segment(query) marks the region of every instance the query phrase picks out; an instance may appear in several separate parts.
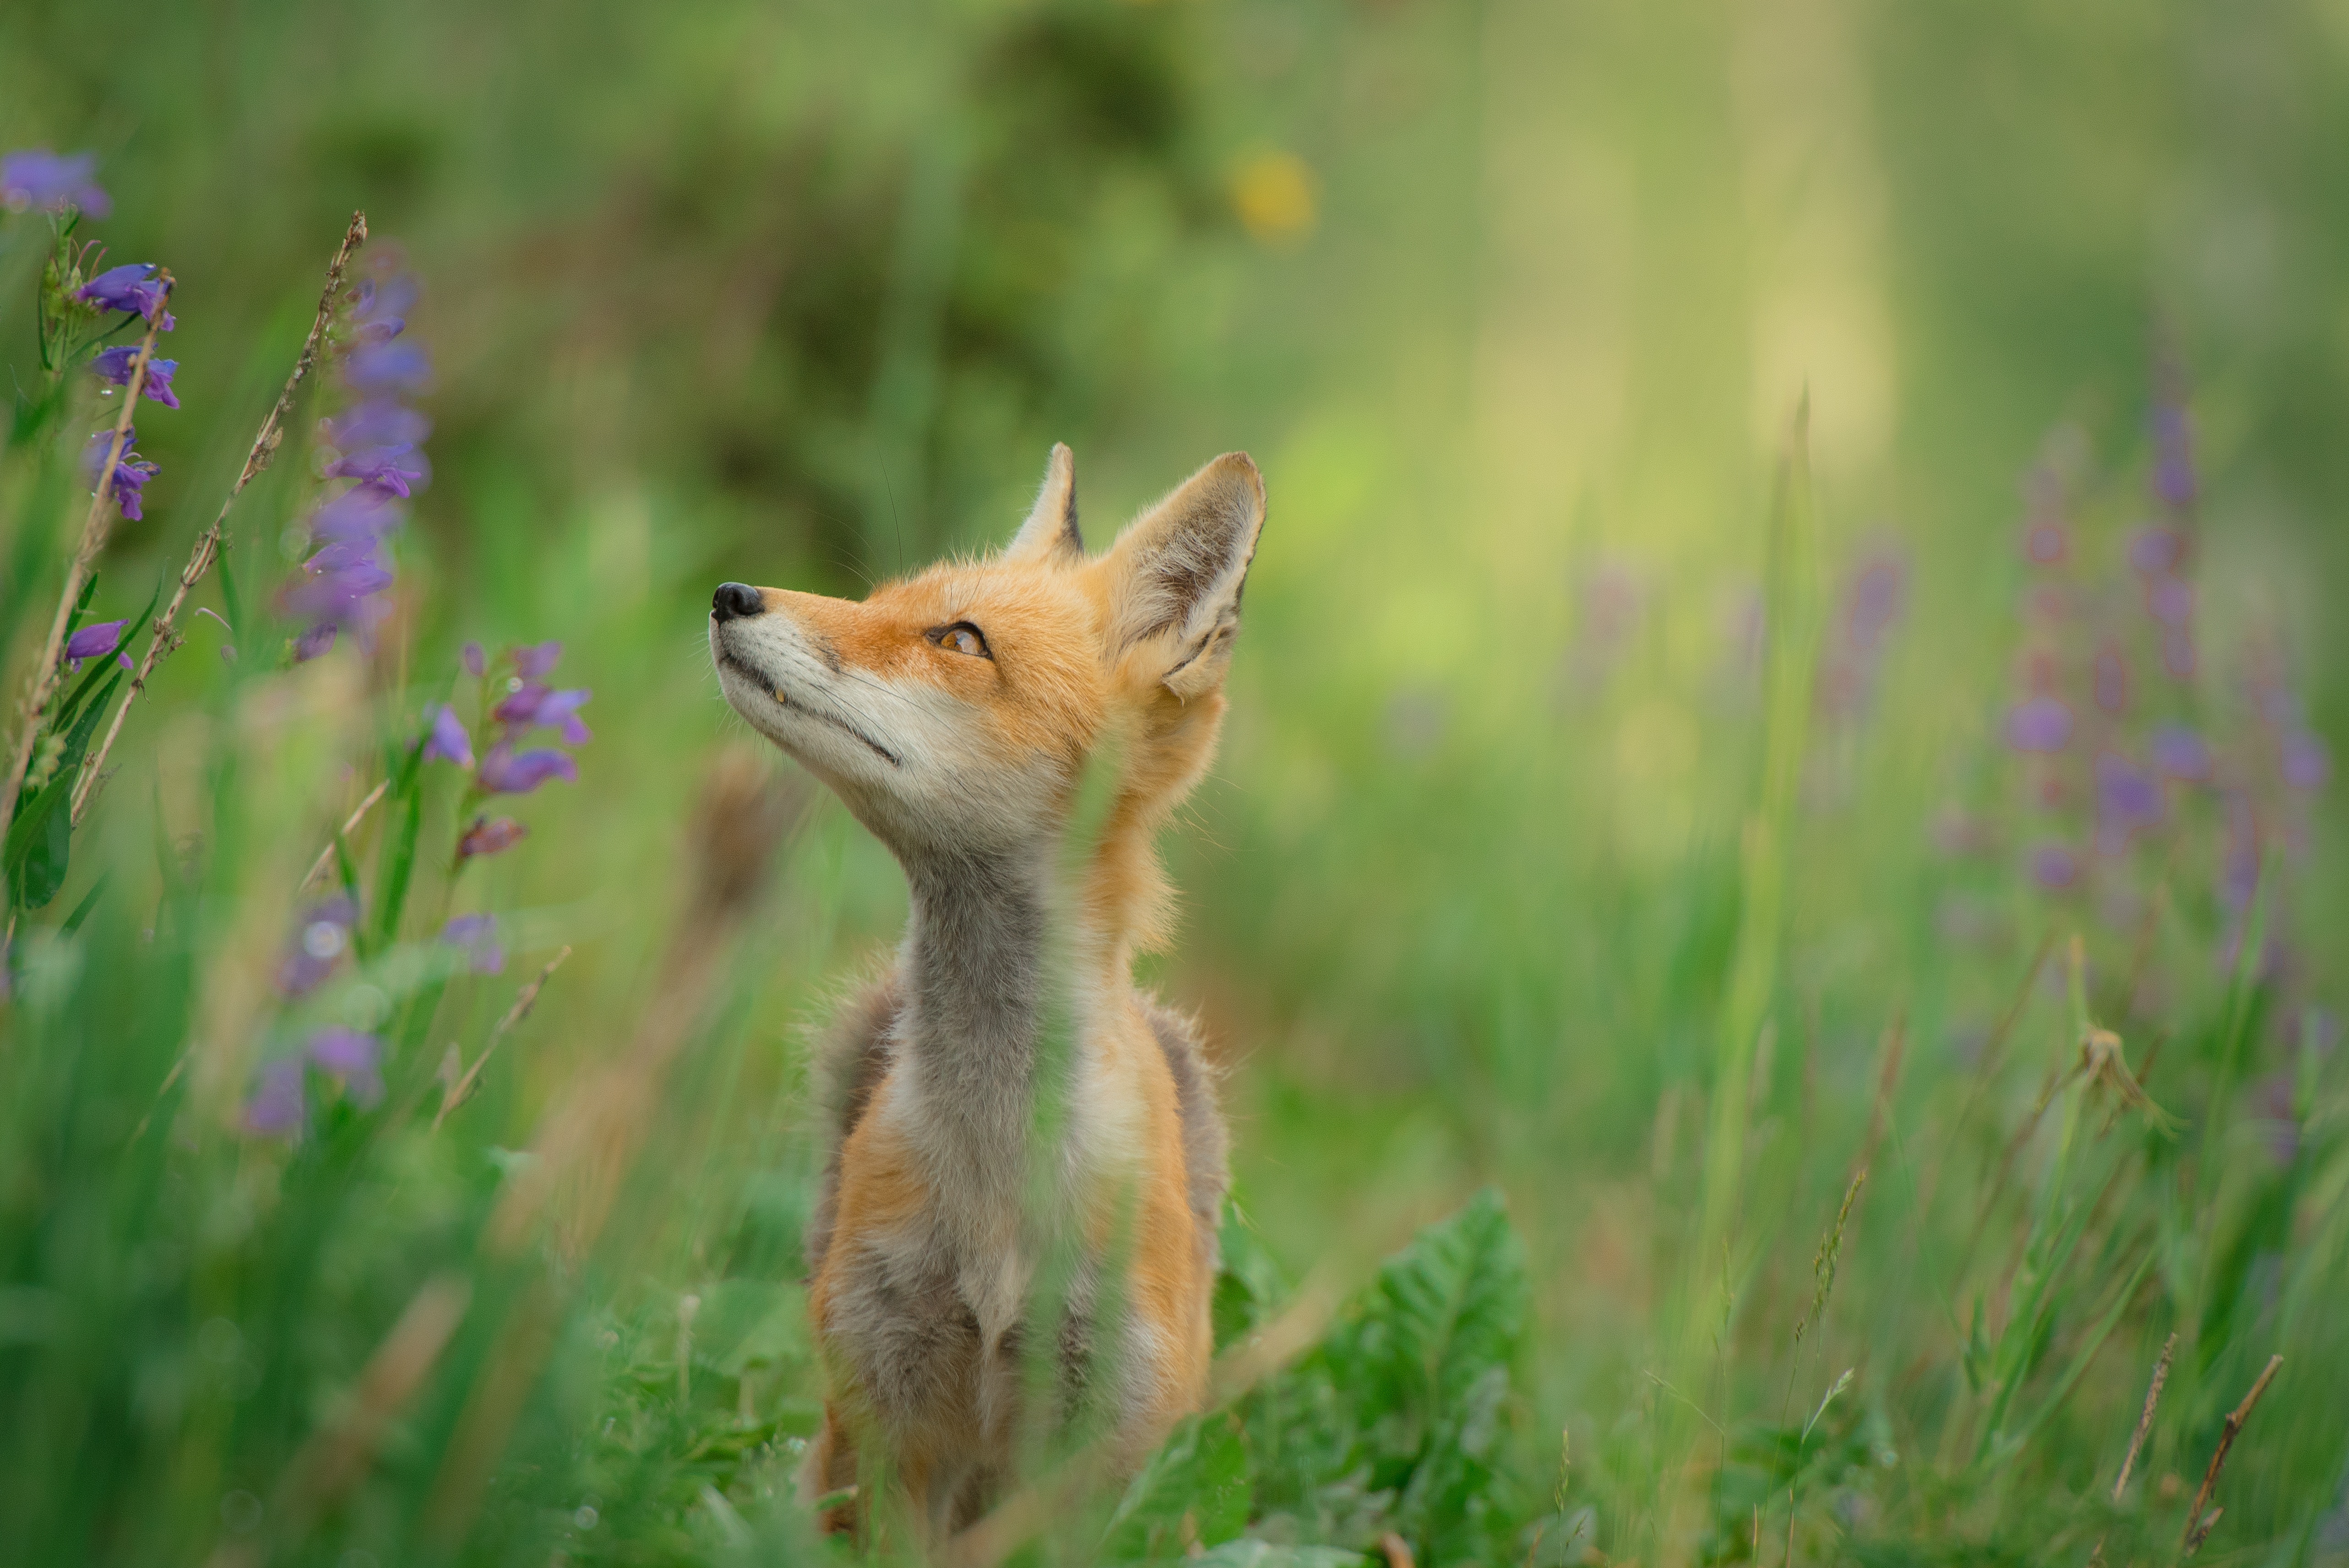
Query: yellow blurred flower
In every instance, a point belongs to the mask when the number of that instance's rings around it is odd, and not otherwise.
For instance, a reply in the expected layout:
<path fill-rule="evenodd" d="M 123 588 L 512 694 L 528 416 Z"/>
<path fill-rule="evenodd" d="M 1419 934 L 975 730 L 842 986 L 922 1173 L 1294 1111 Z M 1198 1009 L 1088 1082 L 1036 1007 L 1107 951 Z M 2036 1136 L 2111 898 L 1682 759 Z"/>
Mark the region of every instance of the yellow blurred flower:
<path fill-rule="evenodd" d="M 1234 211 L 1253 237 L 1268 244 L 1285 247 L 1300 242 L 1313 232 L 1318 221 L 1318 181 L 1312 169 L 1294 153 L 1274 150 L 1251 155 L 1237 165 L 1231 177 L 1230 191 Z"/>

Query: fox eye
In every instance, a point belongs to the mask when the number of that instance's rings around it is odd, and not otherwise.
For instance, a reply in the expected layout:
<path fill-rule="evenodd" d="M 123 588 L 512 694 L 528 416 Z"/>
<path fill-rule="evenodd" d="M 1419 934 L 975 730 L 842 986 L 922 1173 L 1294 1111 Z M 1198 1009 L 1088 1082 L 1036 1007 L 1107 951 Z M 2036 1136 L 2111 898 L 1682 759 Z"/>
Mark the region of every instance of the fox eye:
<path fill-rule="evenodd" d="M 934 630 L 928 634 L 930 639 L 943 648 L 973 656 L 993 658 L 982 632 L 969 622 L 958 622 L 950 625 Z"/>

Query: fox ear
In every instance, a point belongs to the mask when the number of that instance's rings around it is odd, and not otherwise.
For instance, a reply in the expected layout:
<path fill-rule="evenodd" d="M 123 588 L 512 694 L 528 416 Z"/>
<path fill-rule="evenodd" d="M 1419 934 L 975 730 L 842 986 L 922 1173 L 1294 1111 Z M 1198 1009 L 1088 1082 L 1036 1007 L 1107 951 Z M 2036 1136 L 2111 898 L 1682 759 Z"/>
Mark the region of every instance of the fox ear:
<path fill-rule="evenodd" d="M 1049 455 L 1046 472 L 1032 511 L 1005 551 L 1006 560 L 1055 556 L 1070 562 L 1083 557 L 1084 546 L 1080 530 L 1072 452 L 1065 443 L 1055 443 Z"/>
<path fill-rule="evenodd" d="M 1106 574 L 1108 656 L 1137 676 L 1162 684 L 1185 702 L 1219 686 L 1229 662 L 1246 576 L 1265 519 L 1265 490 L 1257 467 L 1245 453 L 1230 453 L 1213 460 L 1126 529 L 1099 569 Z"/>

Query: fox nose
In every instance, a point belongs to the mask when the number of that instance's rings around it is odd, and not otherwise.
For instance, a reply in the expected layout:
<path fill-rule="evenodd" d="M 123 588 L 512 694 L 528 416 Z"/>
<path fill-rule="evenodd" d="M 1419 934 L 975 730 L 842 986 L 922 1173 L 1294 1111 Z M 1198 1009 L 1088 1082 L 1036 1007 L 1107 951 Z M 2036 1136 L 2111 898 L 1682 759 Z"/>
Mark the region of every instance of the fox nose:
<path fill-rule="evenodd" d="M 719 585 L 713 595 L 712 618 L 719 623 L 759 615 L 765 608 L 763 597 L 757 589 L 740 583 L 729 582 Z"/>

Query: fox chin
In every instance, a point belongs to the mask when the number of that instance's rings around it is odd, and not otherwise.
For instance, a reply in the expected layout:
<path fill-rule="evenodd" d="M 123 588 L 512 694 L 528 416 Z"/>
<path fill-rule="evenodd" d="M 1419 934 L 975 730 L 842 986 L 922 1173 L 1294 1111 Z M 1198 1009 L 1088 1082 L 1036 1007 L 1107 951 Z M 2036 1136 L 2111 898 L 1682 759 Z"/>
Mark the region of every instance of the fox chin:
<path fill-rule="evenodd" d="M 1153 840 L 1213 758 L 1245 583 L 1265 518 L 1265 487 L 1246 454 L 1220 456 L 1129 524 L 1104 552 L 1089 553 L 1080 526 L 1072 455 L 1054 446 L 1034 510 L 1006 545 L 978 561 L 943 562 L 880 587 L 861 602 L 727 582 L 713 593 L 709 644 L 723 693 L 736 712 L 832 789 L 897 859 L 908 883 L 910 919 L 894 964 L 837 1018 L 818 1057 L 827 1153 L 819 1204 L 807 1232 L 811 1315 L 827 1370 L 825 1418 L 800 1480 L 810 1500 L 858 1490 L 825 1522 L 854 1529 L 882 1472 L 894 1477 L 925 1536 L 939 1542 L 977 1519 L 1012 1485 L 1034 1386 L 1028 1363 L 1049 1346 L 1061 1411 L 1105 1418 L 1120 1460 L 1136 1465 L 1206 1394 L 1227 1141 L 1196 1024 L 1134 987 L 1133 959 L 1165 940 L 1167 899 Z M 1050 1145 L 1034 1147 L 1040 1022 L 1049 1014 L 1074 1024 Z M 1062 851 L 1081 777 L 1094 764 L 1112 766 L 1106 815 L 1073 872 Z M 1080 1260 L 1050 1322 L 1038 1320 L 1030 1285 L 1043 1258 Z"/>

